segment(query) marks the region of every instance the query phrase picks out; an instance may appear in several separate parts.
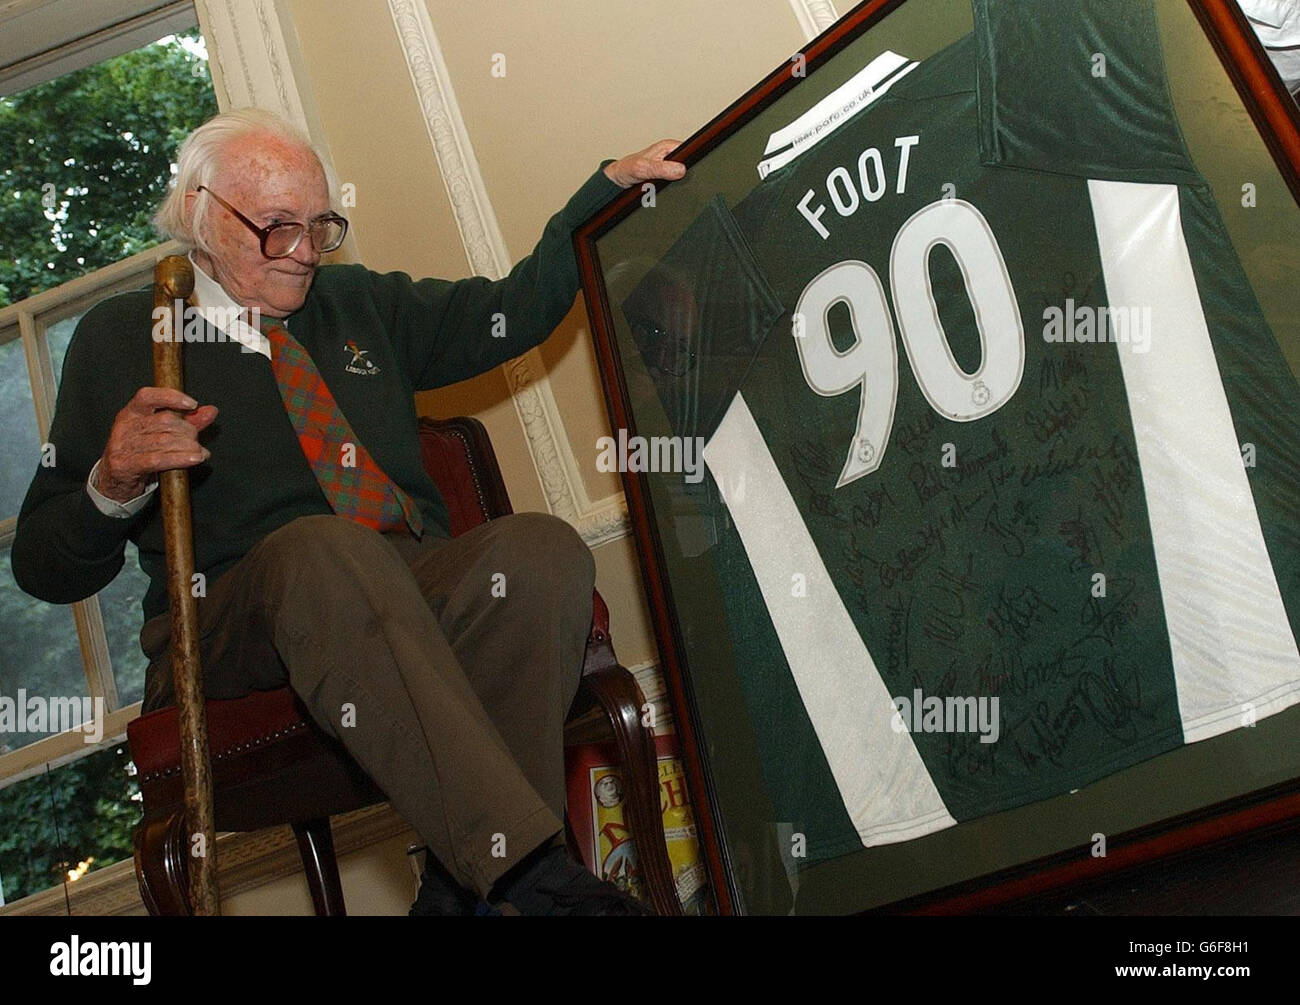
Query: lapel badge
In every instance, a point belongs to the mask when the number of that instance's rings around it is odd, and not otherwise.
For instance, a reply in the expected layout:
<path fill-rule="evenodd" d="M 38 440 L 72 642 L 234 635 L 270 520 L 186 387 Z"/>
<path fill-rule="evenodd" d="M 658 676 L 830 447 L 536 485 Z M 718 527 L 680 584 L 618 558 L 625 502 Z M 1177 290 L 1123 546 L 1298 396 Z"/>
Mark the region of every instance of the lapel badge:
<path fill-rule="evenodd" d="M 379 374 L 380 369 L 375 363 L 367 358 L 369 351 L 359 348 L 354 340 L 349 340 L 345 343 L 344 351 L 350 353 L 352 357 L 351 361 L 344 368 L 347 372 L 367 376 Z"/>

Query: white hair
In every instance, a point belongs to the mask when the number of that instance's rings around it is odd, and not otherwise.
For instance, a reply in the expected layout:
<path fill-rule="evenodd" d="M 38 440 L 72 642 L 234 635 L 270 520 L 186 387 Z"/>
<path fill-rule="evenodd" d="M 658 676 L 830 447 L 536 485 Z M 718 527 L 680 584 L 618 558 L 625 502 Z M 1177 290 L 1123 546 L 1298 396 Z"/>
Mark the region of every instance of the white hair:
<path fill-rule="evenodd" d="M 335 181 L 324 160 L 306 135 L 292 124 L 274 113 L 259 108 L 243 108 L 220 113 L 197 128 L 182 142 L 177 154 L 176 172 L 168 192 L 153 217 L 153 226 L 163 237 L 178 240 L 187 249 L 211 250 L 203 239 L 204 224 L 213 200 L 203 199 L 193 217 L 186 217 L 185 195 L 202 185 L 210 187 L 221 164 L 221 152 L 232 141 L 251 134 L 272 135 L 310 151 L 321 165 L 332 197 L 336 189 Z"/>

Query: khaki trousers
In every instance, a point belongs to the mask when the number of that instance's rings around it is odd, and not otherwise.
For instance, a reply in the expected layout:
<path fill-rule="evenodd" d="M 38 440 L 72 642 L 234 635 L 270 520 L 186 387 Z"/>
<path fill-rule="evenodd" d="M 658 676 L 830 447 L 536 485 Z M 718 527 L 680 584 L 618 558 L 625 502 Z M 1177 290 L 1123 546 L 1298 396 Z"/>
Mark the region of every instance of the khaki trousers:
<path fill-rule="evenodd" d="M 545 514 L 521 513 L 492 520 L 454 539 L 382 534 L 337 515 L 299 518 L 265 537 L 211 587 L 198 604 L 205 694 L 220 699 L 290 684 L 325 733 L 337 737 L 454 877 L 482 896 L 507 869 L 563 828 L 563 723 L 577 689 L 590 622 L 595 565 L 586 544 L 566 522 Z M 145 711 L 173 703 L 166 614 L 145 624 L 140 641 L 151 662 L 146 677 Z"/>

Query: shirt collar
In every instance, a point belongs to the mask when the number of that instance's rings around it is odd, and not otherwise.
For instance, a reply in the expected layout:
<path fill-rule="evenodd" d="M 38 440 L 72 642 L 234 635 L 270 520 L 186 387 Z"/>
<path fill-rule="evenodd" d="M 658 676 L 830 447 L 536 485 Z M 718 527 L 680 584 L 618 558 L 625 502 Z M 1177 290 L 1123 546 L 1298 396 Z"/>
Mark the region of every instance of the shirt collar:
<path fill-rule="evenodd" d="M 234 300 L 217 281 L 207 274 L 195 260 L 194 252 L 190 252 L 188 257 L 193 267 L 195 283 L 192 303 L 208 324 L 224 332 L 230 340 L 240 343 L 241 351 L 259 353 L 267 358 L 271 358 L 269 341 L 263 333 L 243 320 L 243 307 Z"/>

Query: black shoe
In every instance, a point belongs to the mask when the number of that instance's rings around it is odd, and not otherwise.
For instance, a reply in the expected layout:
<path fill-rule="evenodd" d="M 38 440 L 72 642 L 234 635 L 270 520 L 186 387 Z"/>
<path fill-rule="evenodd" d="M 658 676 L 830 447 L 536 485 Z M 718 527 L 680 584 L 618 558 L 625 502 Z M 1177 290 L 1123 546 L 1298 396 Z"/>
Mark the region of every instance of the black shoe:
<path fill-rule="evenodd" d="M 486 907 L 477 895 L 461 886 L 441 864 L 431 851 L 426 850 L 425 866 L 421 876 L 421 884 L 417 897 L 409 912 L 409 916 L 471 916 L 476 914 L 481 905 Z"/>
<path fill-rule="evenodd" d="M 547 846 L 533 853 L 499 881 L 488 898 L 489 905 L 507 903 L 523 915 L 560 916 L 645 916 L 655 913 L 641 902 L 611 883 L 597 878 L 582 865 L 572 860 L 563 846 Z"/>

